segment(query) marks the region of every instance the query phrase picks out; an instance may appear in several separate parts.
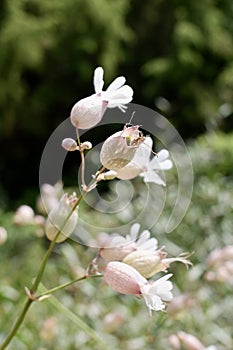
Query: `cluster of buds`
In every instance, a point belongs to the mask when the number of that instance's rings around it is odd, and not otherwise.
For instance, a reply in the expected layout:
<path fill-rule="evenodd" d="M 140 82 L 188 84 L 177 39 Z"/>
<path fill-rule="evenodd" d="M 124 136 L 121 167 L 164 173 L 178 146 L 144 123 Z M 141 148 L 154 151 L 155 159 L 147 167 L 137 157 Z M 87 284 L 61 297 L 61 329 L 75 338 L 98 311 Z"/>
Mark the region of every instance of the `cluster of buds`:
<path fill-rule="evenodd" d="M 229 245 L 222 248 L 218 248 L 211 252 L 209 256 L 208 257 L 207 262 L 208 270 L 205 275 L 206 280 L 211 282 L 214 281 L 221 282 L 225 282 L 233 284 L 233 245 Z"/>
<path fill-rule="evenodd" d="M 157 280 L 148 281 L 147 279 L 160 272 L 166 272 L 172 262 L 182 262 L 187 266 L 191 264 L 186 253 L 174 258 L 167 258 L 167 254 L 162 248 L 158 249 L 158 242 L 155 238 L 151 238 L 149 230 L 144 230 L 139 236 L 140 224 L 135 224 L 131 227 L 130 234 L 125 237 L 115 234 L 102 238 L 101 246 L 99 249 L 99 255 L 107 261 L 104 271 L 104 278 L 107 284 L 117 292 L 125 294 L 132 294 L 143 297 L 150 312 L 153 310 L 164 310 L 166 305 L 164 302 L 168 302 L 172 300 L 172 284 L 169 280 L 172 274 L 167 274 Z"/>

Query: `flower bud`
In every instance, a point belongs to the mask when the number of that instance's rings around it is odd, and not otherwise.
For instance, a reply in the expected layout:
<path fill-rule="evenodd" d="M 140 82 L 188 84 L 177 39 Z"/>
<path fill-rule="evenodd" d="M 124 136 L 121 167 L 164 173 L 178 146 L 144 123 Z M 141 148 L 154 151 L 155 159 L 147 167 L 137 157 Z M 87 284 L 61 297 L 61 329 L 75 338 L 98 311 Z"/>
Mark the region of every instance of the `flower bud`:
<path fill-rule="evenodd" d="M 33 224 L 34 222 L 34 213 L 33 209 L 29 206 L 25 205 L 21 205 L 16 211 L 16 212 L 13 219 L 14 223 L 14 224 L 18 225 L 22 225 Z"/>
<path fill-rule="evenodd" d="M 97 178 L 97 182 L 104 180 L 111 180 L 115 178 L 117 174 L 115 171 L 111 170 L 106 172 L 105 172 L 98 175 Z"/>
<path fill-rule="evenodd" d="M 104 280 L 111 288 L 120 293 L 127 294 L 132 294 L 139 295 L 142 293 L 140 288 L 142 284 L 147 284 L 147 280 L 137 271 L 132 267 L 122 262 L 113 261 L 108 263 L 105 270 L 104 275 Z"/>
<path fill-rule="evenodd" d="M 161 261 L 164 256 L 166 256 L 166 253 L 158 250 L 156 251 L 141 250 L 137 250 L 133 252 L 132 252 L 126 256 L 123 260 L 123 262 L 135 268 L 143 277 L 148 278 L 152 276 L 157 272 L 161 271 Z"/>
<path fill-rule="evenodd" d="M 78 214 L 75 209 L 72 213 L 72 208 L 74 204 L 74 200 L 73 196 L 69 198 L 65 193 L 61 199 L 57 206 L 49 213 L 47 221 L 46 220 L 45 230 L 47 238 L 52 241 L 58 233 L 58 231 L 61 231 L 56 240 L 56 244 L 62 242 L 68 238 L 71 235 L 75 228 L 78 220 Z"/>
<path fill-rule="evenodd" d="M 7 232 L 5 228 L 4 227 L 0 227 L 0 245 L 4 244 L 7 239 Z"/>
<path fill-rule="evenodd" d="M 205 346 L 194 336 L 191 334 L 186 333 L 186 332 L 181 331 L 179 332 L 178 333 L 178 337 L 180 340 L 185 350 L 205 350 Z"/>
<path fill-rule="evenodd" d="M 117 132 L 109 137 L 104 143 L 101 149 L 100 156 L 100 160 L 104 167 L 111 170 L 117 171 L 125 167 L 133 158 L 135 154 L 137 147 L 143 142 L 143 138 L 138 130 L 139 126 L 133 126 L 129 127 L 124 127 L 123 131 Z"/>
<path fill-rule="evenodd" d="M 87 141 L 86 141 L 82 143 L 80 147 L 81 147 L 82 150 L 89 150 L 93 147 L 92 146 L 91 142 Z"/>
<path fill-rule="evenodd" d="M 62 146 L 65 150 L 70 151 L 74 151 L 78 149 L 78 146 L 75 140 L 71 138 L 65 138 L 62 142 Z"/>

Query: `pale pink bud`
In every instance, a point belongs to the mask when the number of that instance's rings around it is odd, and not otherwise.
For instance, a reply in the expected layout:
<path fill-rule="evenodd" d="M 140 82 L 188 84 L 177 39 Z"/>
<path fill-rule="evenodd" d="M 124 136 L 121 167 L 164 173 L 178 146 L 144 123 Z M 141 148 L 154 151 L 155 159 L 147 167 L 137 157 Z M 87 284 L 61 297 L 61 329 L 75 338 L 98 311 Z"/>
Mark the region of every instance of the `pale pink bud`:
<path fill-rule="evenodd" d="M 78 149 L 78 146 L 75 140 L 71 138 L 65 138 L 62 142 L 62 146 L 65 150 L 70 151 L 74 151 Z"/>
<path fill-rule="evenodd" d="M 111 170 L 117 171 L 125 167 L 133 158 L 137 148 L 143 141 L 143 138 L 139 130 L 139 126 L 132 126 L 130 127 L 125 127 L 123 130 L 116 133 L 109 137 L 104 143 L 101 149 L 100 156 L 100 160 L 104 167 Z"/>
<path fill-rule="evenodd" d="M 98 181 L 107 180 L 111 180 L 115 178 L 117 173 L 115 171 L 111 170 L 106 172 L 105 172 L 98 175 L 97 178 L 97 183 Z"/>
<path fill-rule="evenodd" d="M 141 250 L 136 250 L 127 255 L 123 260 L 123 262 L 135 268 L 140 274 L 146 278 L 148 278 L 152 276 L 156 273 L 160 271 L 161 271 L 161 262 L 162 258 L 166 256 L 166 253 L 159 250 L 155 251 Z"/>
<path fill-rule="evenodd" d="M 147 284 L 147 280 L 137 271 L 132 267 L 124 263 L 116 261 L 113 261 L 108 263 L 105 269 L 104 276 L 105 281 L 111 288 L 120 293 L 126 294 L 130 294 L 141 295 L 141 287 L 143 284 Z"/>
<path fill-rule="evenodd" d="M 0 245 L 4 244 L 7 239 L 7 231 L 4 227 L 0 227 Z"/>
<path fill-rule="evenodd" d="M 50 212 L 45 226 L 45 230 L 47 238 L 52 241 L 58 233 L 58 231 L 61 231 L 56 240 L 57 243 L 63 242 L 65 240 L 71 235 L 75 228 L 77 224 L 78 219 L 78 215 L 77 210 L 72 211 L 72 209 L 74 202 L 73 196 L 69 197 L 65 194 L 61 199 L 57 206 Z"/>
<path fill-rule="evenodd" d="M 170 335 L 168 339 L 169 339 L 169 342 L 173 349 L 174 350 L 180 350 L 180 341 L 177 335 L 173 334 L 171 335 Z"/>
<path fill-rule="evenodd" d="M 87 141 L 86 141 L 82 143 L 80 147 L 82 150 L 89 150 L 93 147 L 92 146 L 91 142 Z"/>
<path fill-rule="evenodd" d="M 205 346 L 200 342 L 198 338 L 197 338 L 191 334 L 185 333 L 187 332 L 180 331 L 179 333 L 178 331 L 178 336 L 185 350 L 204 350 L 205 348 Z"/>
<path fill-rule="evenodd" d="M 34 212 L 32 208 L 27 205 L 23 205 L 19 207 L 16 212 L 13 219 L 14 223 L 14 224 L 19 225 L 33 224 L 34 222 Z"/>

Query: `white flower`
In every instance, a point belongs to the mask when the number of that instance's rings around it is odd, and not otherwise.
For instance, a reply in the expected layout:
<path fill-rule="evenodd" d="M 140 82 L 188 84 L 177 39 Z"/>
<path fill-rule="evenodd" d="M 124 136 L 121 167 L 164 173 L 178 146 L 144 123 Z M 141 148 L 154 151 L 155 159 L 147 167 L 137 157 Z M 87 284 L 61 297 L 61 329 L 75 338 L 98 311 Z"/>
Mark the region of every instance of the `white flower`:
<path fill-rule="evenodd" d="M 148 283 L 149 284 L 143 284 L 141 287 L 141 292 L 149 309 L 149 311 L 154 310 L 158 311 L 163 310 L 165 309 L 165 305 L 163 302 L 171 301 L 173 296 L 172 295 L 171 291 L 173 287 L 172 283 L 168 280 L 172 275 L 173 274 L 168 274 L 153 282 L 152 284 Z"/>
<path fill-rule="evenodd" d="M 108 263 L 105 269 L 104 275 L 104 279 L 107 284 L 113 289 L 118 292 L 124 294 L 132 294 L 143 297 L 151 315 L 151 310 L 160 311 L 165 309 L 165 303 L 163 302 L 171 301 L 173 297 L 171 291 L 173 287 L 172 283 L 168 280 L 173 274 L 169 274 L 164 276 L 156 281 L 152 282 L 148 281 L 134 268 L 122 262 L 117 261 L 113 261 Z"/>
<path fill-rule="evenodd" d="M 143 142 L 139 145 L 132 160 L 123 168 L 117 171 L 117 175 L 116 177 L 123 180 L 127 180 L 135 178 L 139 175 L 144 178 L 144 182 L 152 182 L 161 185 L 166 186 L 165 182 L 161 178 L 157 173 L 160 170 L 167 170 L 172 168 L 172 164 L 171 160 L 167 159 L 169 157 L 169 153 L 167 150 L 163 149 L 156 155 L 150 160 L 151 155 L 152 151 L 152 146 L 153 142 L 151 137 L 147 136 Z"/>
<path fill-rule="evenodd" d="M 133 93 L 132 88 L 127 85 L 124 85 L 126 80 L 123 76 L 116 78 L 109 86 L 106 91 L 103 91 L 104 82 L 103 78 L 104 72 L 102 67 L 97 67 L 94 72 L 94 78 L 93 80 L 95 93 L 90 96 L 80 100 L 72 108 L 70 117 L 72 123 L 76 128 L 83 129 L 87 129 L 92 127 L 96 125 L 102 118 L 107 108 L 113 108 L 118 107 L 121 111 L 125 112 L 126 106 L 124 105 L 132 101 Z"/>
<path fill-rule="evenodd" d="M 111 261 L 115 260 L 116 261 L 121 261 L 130 253 L 137 250 L 150 251 L 155 251 L 158 245 L 158 241 L 154 238 L 150 238 L 150 233 L 148 230 L 144 230 L 139 236 L 140 224 L 136 223 L 132 225 L 129 234 L 124 237 L 116 233 L 106 237 L 104 242 L 102 242 L 99 251 L 101 256 L 107 260 Z"/>

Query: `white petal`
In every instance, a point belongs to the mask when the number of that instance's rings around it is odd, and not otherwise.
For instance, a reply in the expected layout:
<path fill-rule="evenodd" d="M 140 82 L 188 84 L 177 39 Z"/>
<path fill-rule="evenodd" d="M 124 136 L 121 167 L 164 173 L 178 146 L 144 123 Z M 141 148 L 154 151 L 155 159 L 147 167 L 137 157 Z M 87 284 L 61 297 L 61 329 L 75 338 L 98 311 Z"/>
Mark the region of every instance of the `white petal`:
<path fill-rule="evenodd" d="M 160 161 L 157 156 L 153 156 L 155 157 L 150 161 L 149 165 L 149 169 L 152 170 L 167 170 L 171 169 L 173 165 L 171 160 L 168 159 L 160 162 Z"/>
<path fill-rule="evenodd" d="M 162 149 L 162 150 L 158 152 L 157 156 L 160 162 L 168 158 L 169 157 L 169 153 L 166 149 Z"/>
<path fill-rule="evenodd" d="M 144 182 L 146 183 L 151 182 L 159 185 L 166 186 L 165 182 L 164 182 L 156 172 L 152 171 L 147 171 L 140 175 L 144 177 Z"/>
<path fill-rule="evenodd" d="M 139 248 L 137 245 L 137 249 L 142 250 L 144 250 L 153 251 L 157 249 L 158 243 L 157 239 L 153 238 L 148 239 L 145 243 L 140 244 Z"/>
<path fill-rule="evenodd" d="M 94 89 L 96 93 L 97 94 L 102 92 L 104 84 L 104 82 L 103 78 L 104 72 L 102 67 L 99 67 L 95 69 L 94 74 Z"/>
<path fill-rule="evenodd" d="M 130 231 L 130 235 L 129 235 L 131 240 L 135 241 L 136 240 L 140 229 L 140 224 L 138 223 L 136 223 L 132 225 Z"/>
<path fill-rule="evenodd" d="M 132 88 L 127 85 L 123 86 L 117 90 L 112 92 L 109 92 L 107 91 L 102 94 L 104 100 L 108 101 L 109 103 L 109 107 L 110 109 L 113 105 L 124 104 L 128 103 L 132 101 L 133 93 L 133 92 Z"/>
<path fill-rule="evenodd" d="M 150 238 L 150 231 L 146 230 L 144 230 L 140 235 L 139 240 L 138 238 L 137 245 L 138 245 L 142 244 Z"/>
<path fill-rule="evenodd" d="M 125 77 L 121 76 L 122 77 L 117 77 L 109 86 L 106 91 L 106 92 L 111 93 L 122 87 L 125 83 L 126 80 Z"/>

